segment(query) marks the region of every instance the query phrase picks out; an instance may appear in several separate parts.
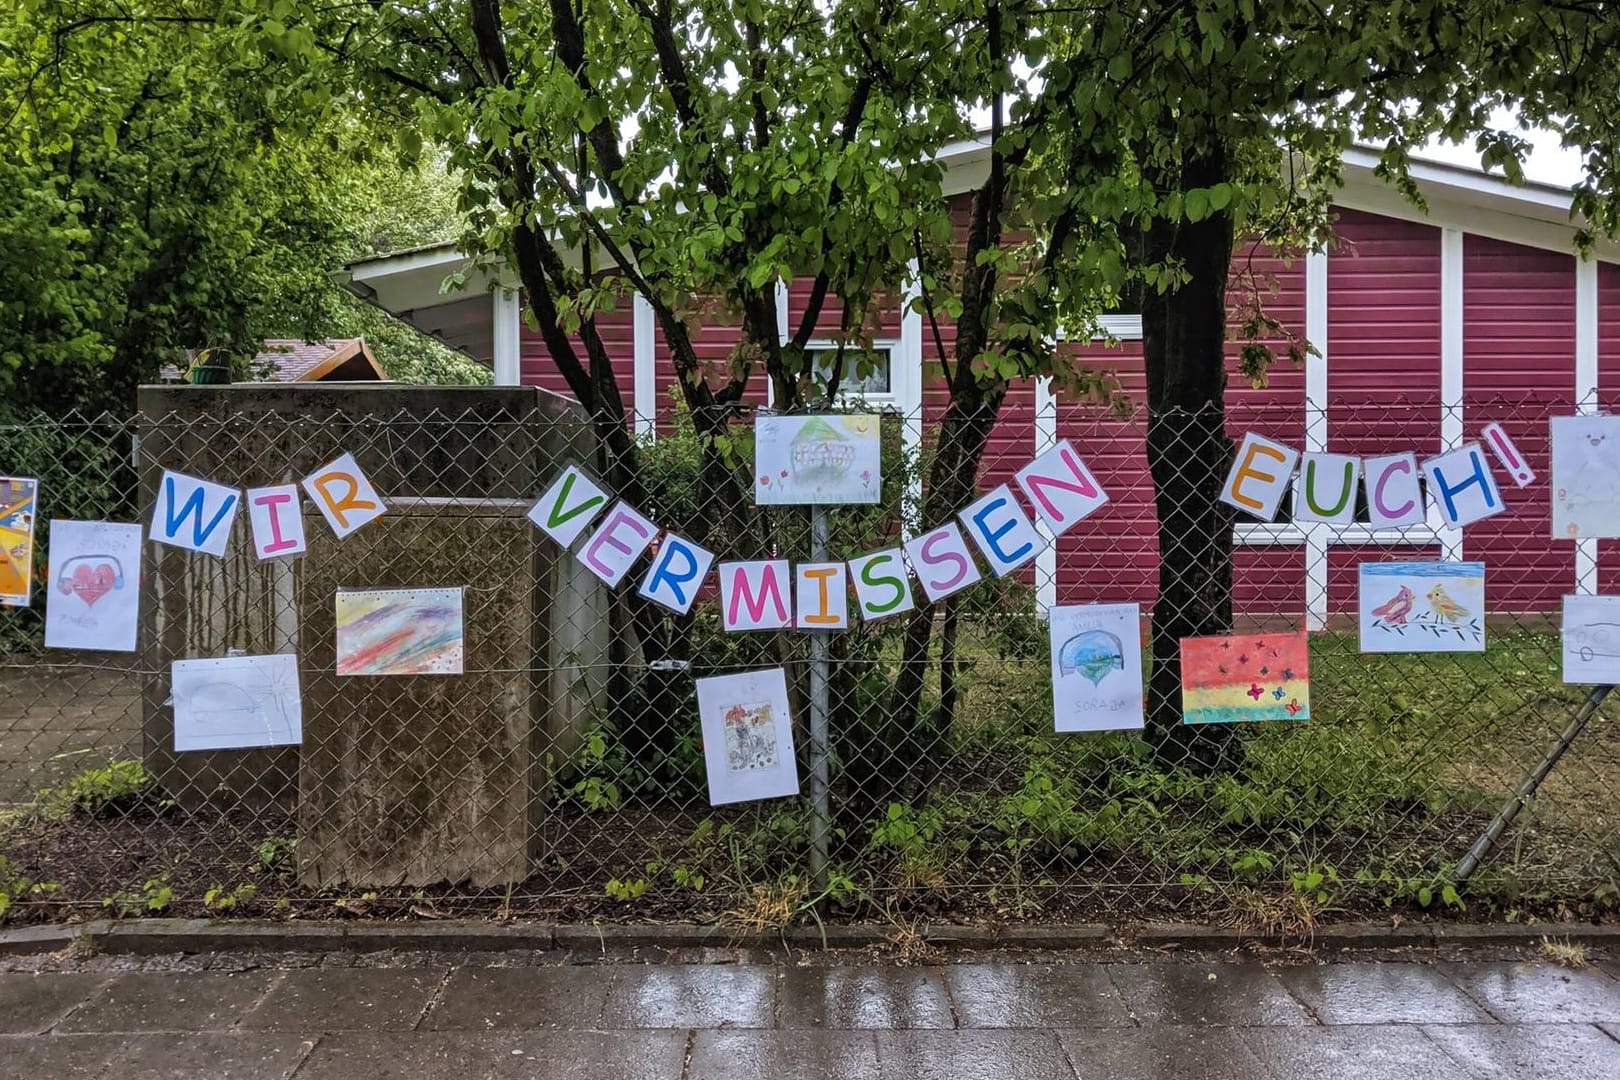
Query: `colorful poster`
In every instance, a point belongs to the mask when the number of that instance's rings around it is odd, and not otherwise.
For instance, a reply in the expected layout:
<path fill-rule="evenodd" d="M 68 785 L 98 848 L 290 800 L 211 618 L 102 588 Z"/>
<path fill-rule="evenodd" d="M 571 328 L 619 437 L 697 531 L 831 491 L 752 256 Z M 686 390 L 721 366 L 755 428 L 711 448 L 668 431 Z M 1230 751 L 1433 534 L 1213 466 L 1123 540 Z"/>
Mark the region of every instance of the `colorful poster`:
<path fill-rule="evenodd" d="M 1620 538 L 1620 472 L 1620 416 L 1553 417 L 1550 422 L 1552 509 L 1552 535 L 1557 539 Z"/>
<path fill-rule="evenodd" d="M 1309 677 L 1307 636 L 1304 631 L 1182 639 L 1183 722 L 1189 724 L 1269 721 L 1310 719 Z"/>
<path fill-rule="evenodd" d="M 1563 682 L 1576 684 L 1613 685 L 1620 683 L 1620 596 L 1579 595 L 1564 597 L 1561 629 Z"/>
<path fill-rule="evenodd" d="M 57 520 L 50 522 L 47 535 L 50 584 L 46 601 L 45 644 L 51 648 L 133 652 L 137 643 L 142 526 L 135 524 Z"/>
<path fill-rule="evenodd" d="M 298 745 L 302 742 L 301 701 L 296 656 L 275 655 L 177 660 L 171 666 L 174 713 L 174 748 L 176 752 Z"/>
<path fill-rule="evenodd" d="M 758 415 L 755 420 L 755 501 L 757 505 L 834 504 L 877 504 L 881 490 L 881 438 L 879 417 L 864 414 L 797 416 Z"/>
<path fill-rule="evenodd" d="M 1367 653 L 1479 652 L 1485 651 L 1485 565 L 1481 562 L 1440 561 L 1436 562 L 1367 562 L 1358 565 L 1358 599 L 1360 651 Z"/>
<path fill-rule="evenodd" d="M 784 669 L 777 668 L 697 679 L 696 684 L 711 805 L 797 795 L 800 791 Z"/>
<path fill-rule="evenodd" d="M 1144 689 L 1141 641 L 1141 616 L 1138 604 L 1094 604 L 1050 607 L 1049 611 L 1055 732 L 1081 732 L 1132 729 L 1144 728 Z"/>
<path fill-rule="evenodd" d="M 33 534 L 37 500 L 37 481 L 33 479 L 0 478 L 0 605 L 29 607 L 31 597 L 34 551 Z"/>
<path fill-rule="evenodd" d="M 337 672 L 338 676 L 423 675 L 458 675 L 463 673 L 463 593 L 460 587 L 338 592 L 336 599 L 336 634 Z"/>

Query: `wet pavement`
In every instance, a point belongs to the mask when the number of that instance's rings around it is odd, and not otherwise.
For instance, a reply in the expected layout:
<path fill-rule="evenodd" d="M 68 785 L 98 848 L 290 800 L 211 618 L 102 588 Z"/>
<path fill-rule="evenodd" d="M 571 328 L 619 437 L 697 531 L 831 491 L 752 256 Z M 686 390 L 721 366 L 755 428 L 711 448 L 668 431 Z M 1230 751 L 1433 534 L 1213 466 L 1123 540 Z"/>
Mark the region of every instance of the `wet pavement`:
<path fill-rule="evenodd" d="M 65 955 L 8 959 L 0 967 L 0 1079 L 206 1077 L 216 1080 L 506 1078 L 707 1080 L 879 1078 L 883 1080 L 1090 1080 L 1264 1080 L 1620 1077 L 1620 963 L 1604 960 L 1574 970 L 1541 961 L 1533 952 L 1495 957 L 1406 953 L 1325 959 L 1290 955 L 965 956 L 907 965 L 879 955 L 772 955 L 711 949 L 678 956 L 576 956 L 565 953 L 328 955 L 236 954 L 145 958 Z"/>

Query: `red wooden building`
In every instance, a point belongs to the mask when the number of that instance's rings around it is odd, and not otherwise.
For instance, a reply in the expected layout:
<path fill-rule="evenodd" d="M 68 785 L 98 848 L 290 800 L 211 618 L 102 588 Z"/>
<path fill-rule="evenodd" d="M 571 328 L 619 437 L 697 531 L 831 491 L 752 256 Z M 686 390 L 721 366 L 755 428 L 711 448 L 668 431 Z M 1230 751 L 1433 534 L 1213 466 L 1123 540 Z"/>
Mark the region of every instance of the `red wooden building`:
<path fill-rule="evenodd" d="M 1320 352 L 1299 369 L 1279 362 L 1264 389 L 1249 389 L 1233 368 L 1228 425 L 1235 437 L 1248 428 L 1301 449 L 1372 455 L 1412 450 L 1421 457 L 1474 438 L 1489 421 L 1500 420 L 1538 474 L 1538 482 L 1520 490 L 1500 476 L 1509 511 L 1455 532 L 1432 524 L 1398 531 L 1280 522 L 1237 526 L 1237 610 L 1303 616 L 1311 626 L 1354 608 L 1355 564 L 1368 558 L 1462 556 L 1486 561 L 1492 610 L 1546 613 L 1569 591 L 1620 591 L 1620 541 L 1552 541 L 1548 492 L 1548 417 L 1611 410 L 1620 402 L 1620 245 L 1603 241 L 1590 261 L 1576 257 L 1568 191 L 1545 185 L 1514 186 L 1476 170 L 1434 163 L 1413 167 L 1428 210 L 1416 209 L 1373 175 L 1374 155 L 1352 150 L 1336 202 L 1338 243 L 1331 251 L 1285 262 L 1257 249 L 1238 252 L 1237 262 L 1275 284 L 1266 310 Z M 1092 404 L 1061 402 L 1032 382 L 1011 391 L 982 472 L 981 488 L 999 483 L 1059 436 L 1072 440 L 1108 491 L 1112 501 L 1041 557 L 1034 578 L 1044 603 L 1152 599 L 1158 577 L 1152 493 L 1144 456 L 1142 418 L 1121 419 Z M 538 385 L 566 393 L 538 335 L 522 326 L 517 292 L 488 277 L 457 293 L 440 294 L 441 281 L 467 264 L 452 248 L 441 246 L 374 259 L 347 268 L 351 289 L 493 367 L 497 383 Z M 898 303 L 882 317 L 880 370 L 863 387 L 865 397 L 907 417 L 907 438 L 918 441 L 945 405 L 944 386 L 925 372 L 933 335 Z M 670 407 L 671 367 L 650 308 L 638 300 L 599 320 L 641 431 L 656 434 Z M 1107 323 L 1118 344 L 1080 346 L 1097 364 L 1116 370 L 1127 394 L 1142 398 L 1139 318 L 1114 315 Z M 988 158 L 982 142 L 946 148 L 947 179 L 964 208 Z M 736 340 L 737 328 L 717 319 L 693 328 L 700 356 L 723 364 Z M 799 309 L 808 281 L 786 285 L 788 318 Z M 839 314 L 831 304 L 822 317 L 830 336 Z"/>

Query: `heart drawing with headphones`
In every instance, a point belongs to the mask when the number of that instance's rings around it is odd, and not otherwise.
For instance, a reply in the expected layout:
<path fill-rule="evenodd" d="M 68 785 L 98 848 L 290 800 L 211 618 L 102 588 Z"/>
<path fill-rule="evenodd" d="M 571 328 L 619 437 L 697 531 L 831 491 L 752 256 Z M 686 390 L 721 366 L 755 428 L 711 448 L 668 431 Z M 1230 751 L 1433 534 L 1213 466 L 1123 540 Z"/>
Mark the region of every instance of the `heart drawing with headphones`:
<path fill-rule="evenodd" d="M 70 579 L 66 583 L 66 590 L 84 601 L 87 606 L 93 607 L 97 601 L 117 586 L 119 575 L 109 563 L 92 564 L 88 563 L 81 563 L 73 569 Z"/>

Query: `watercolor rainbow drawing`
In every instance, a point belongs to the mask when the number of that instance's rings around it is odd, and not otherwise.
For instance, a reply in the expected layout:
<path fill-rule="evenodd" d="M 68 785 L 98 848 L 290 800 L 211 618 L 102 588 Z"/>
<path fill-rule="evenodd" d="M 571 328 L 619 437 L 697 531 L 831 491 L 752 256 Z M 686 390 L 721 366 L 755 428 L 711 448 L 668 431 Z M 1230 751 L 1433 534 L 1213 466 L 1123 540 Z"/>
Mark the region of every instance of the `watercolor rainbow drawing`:
<path fill-rule="evenodd" d="M 336 633 L 337 675 L 344 676 L 408 675 L 413 674 L 443 675 L 463 673 L 463 605 L 461 588 L 436 588 L 338 592 L 336 600 Z"/>
<path fill-rule="evenodd" d="M 1182 639 L 1181 646 L 1183 690 L 1183 722 L 1189 724 L 1310 719 L 1310 689 L 1307 636 L 1302 631 Z"/>

